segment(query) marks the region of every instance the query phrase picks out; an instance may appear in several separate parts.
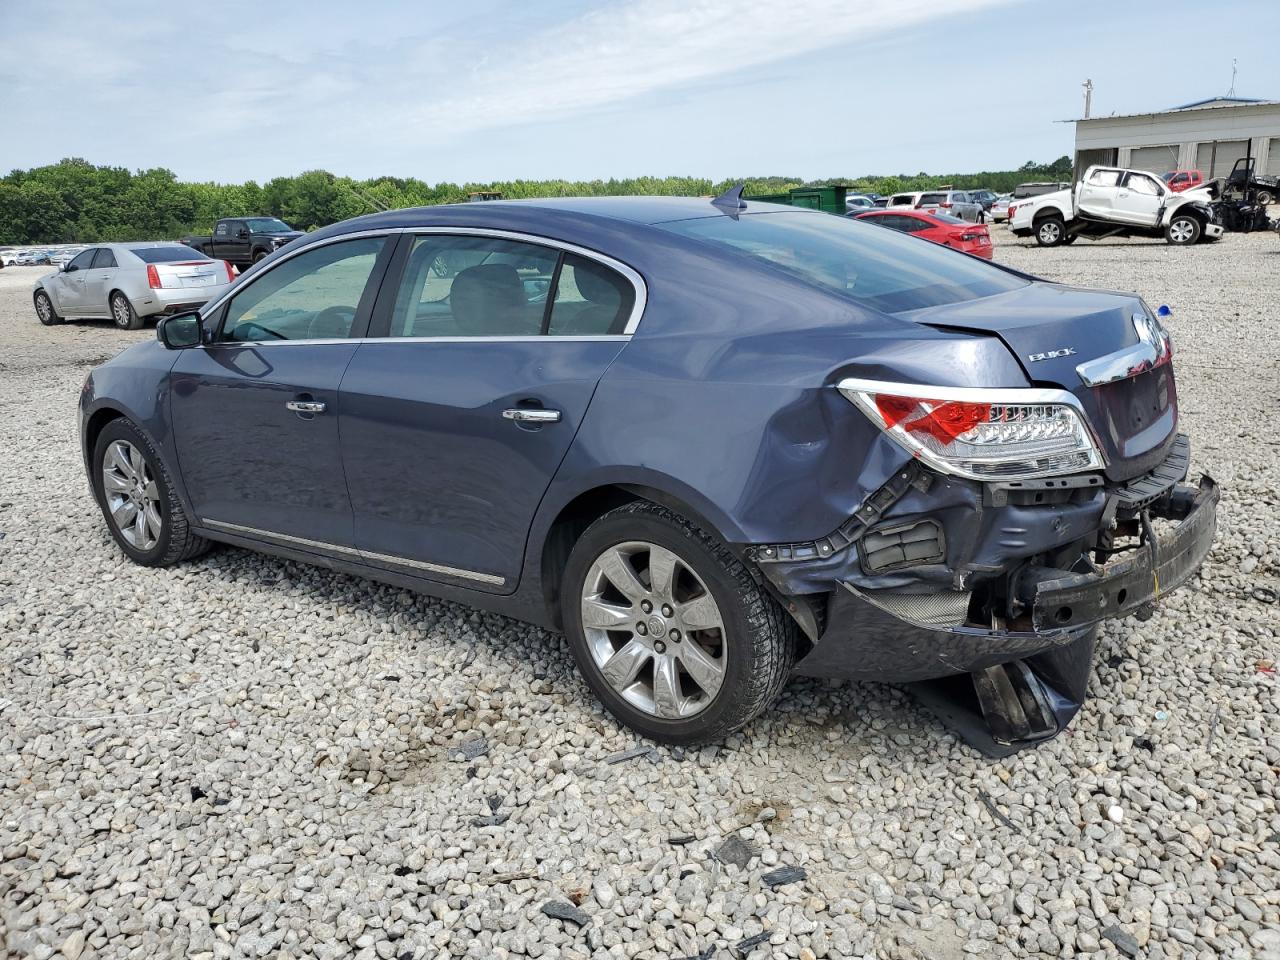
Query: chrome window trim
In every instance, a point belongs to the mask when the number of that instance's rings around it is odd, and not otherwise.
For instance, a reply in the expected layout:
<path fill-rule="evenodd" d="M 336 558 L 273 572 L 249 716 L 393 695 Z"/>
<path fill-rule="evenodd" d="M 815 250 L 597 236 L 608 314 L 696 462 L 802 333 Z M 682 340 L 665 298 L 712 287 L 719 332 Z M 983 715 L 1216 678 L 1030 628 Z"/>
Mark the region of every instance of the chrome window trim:
<path fill-rule="evenodd" d="M 630 340 L 630 335 L 617 334 L 613 335 L 582 335 L 548 336 L 534 335 L 512 336 L 479 336 L 475 337 L 455 336 L 425 337 L 375 337 L 252 341 L 219 341 L 202 345 L 204 349 L 247 348 L 269 347 L 274 348 L 292 345 L 332 345 L 351 344 L 362 345 L 411 343 L 542 342 L 624 342 Z"/>
<path fill-rule="evenodd" d="M 223 521 L 203 518 L 199 522 L 203 527 L 311 548 L 324 552 L 356 557 L 368 561 L 389 563 L 460 578 L 501 586 L 506 582 L 504 577 L 450 566 L 368 551 Z"/>
<path fill-rule="evenodd" d="M 599 263 L 623 275 L 633 287 L 635 301 L 622 333 L 579 337 L 548 335 L 525 336 L 400 338 L 396 337 L 330 338 L 318 340 L 246 341 L 217 341 L 219 345 L 229 343 L 235 344 L 310 345 L 333 342 L 494 342 L 612 340 L 628 340 L 637 329 L 647 303 L 647 285 L 640 273 L 625 263 L 603 253 L 565 241 L 523 232 L 493 228 L 433 225 L 379 228 L 337 235 L 308 243 L 293 251 L 284 246 L 285 252 L 259 275 L 264 276 L 292 258 L 319 247 L 343 241 L 379 236 L 420 235 L 456 235 L 489 237 L 533 244 L 579 255 Z M 240 288 L 234 285 L 215 300 L 204 305 L 200 311 L 202 321 L 216 313 Z"/>

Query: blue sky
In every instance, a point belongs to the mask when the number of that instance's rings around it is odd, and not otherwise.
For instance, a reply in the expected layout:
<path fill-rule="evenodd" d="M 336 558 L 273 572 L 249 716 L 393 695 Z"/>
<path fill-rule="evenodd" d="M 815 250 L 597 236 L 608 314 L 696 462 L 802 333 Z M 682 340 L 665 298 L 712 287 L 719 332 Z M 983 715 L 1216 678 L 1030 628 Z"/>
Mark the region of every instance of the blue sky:
<path fill-rule="evenodd" d="M 1227 92 L 1233 56 L 1239 60 L 1238 95 L 1280 99 L 1280 68 L 1272 48 L 1280 29 L 1280 2 L 1201 3 L 1010 0 L 630 0 L 444 3 L 409 0 L 279 3 L 224 0 L 202 7 L 148 2 L 29 4 L 0 2 L 0 171 L 52 162 L 69 155 L 132 168 L 165 166 L 187 180 L 260 181 L 317 167 L 356 177 L 390 174 L 438 181 L 662 175 L 822 177 L 1002 169 L 1071 152 L 1073 127 L 1053 121 L 1079 116 L 1084 78 L 1094 80 L 1094 115 L 1162 108 Z"/>

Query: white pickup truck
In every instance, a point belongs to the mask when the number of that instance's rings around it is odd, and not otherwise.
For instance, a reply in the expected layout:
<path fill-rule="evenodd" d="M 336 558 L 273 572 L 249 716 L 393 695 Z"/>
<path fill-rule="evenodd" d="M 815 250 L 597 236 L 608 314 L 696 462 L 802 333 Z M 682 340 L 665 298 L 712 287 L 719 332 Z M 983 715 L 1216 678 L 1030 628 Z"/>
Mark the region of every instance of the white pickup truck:
<path fill-rule="evenodd" d="M 1009 222 L 1012 232 L 1019 237 L 1034 236 L 1040 246 L 1052 246 L 1073 242 L 1079 235 L 1098 239 L 1108 236 L 1164 236 L 1169 244 L 1190 245 L 1202 240 L 1217 240 L 1224 229 L 1212 204 L 1216 197 L 1207 189 L 1194 189 L 1178 193 L 1172 191 L 1151 172 L 1093 165 L 1074 187 L 1017 201 L 1010 205 Z"/>

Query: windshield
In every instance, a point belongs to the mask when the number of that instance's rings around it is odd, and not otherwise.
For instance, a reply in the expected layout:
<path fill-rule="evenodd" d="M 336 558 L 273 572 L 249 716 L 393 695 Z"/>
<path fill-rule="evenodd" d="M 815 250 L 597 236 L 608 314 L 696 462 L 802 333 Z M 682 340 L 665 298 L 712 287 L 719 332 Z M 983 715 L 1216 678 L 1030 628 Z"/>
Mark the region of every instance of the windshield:
<path fill-rule="evenodd" d="M 129 248 L 131 252 L 146 263 L 161 263 L 201 261 L 211 259 L 202 253 L 184 245 L 176 246 Z"/>
<path fill-rule="evenodd" d="M 244 221 L 250 231 L 256 233 L 271 233 L 292 232 L 292 228 L 277 218 L 249 218 Z"/>
<path fill-rule="evenodd" d="M 1027 281 L 942 246 L 846 218 L 824 214 L 796 212 L 746 215 L 738 217 L 717 216 L 655 224 L 665 230 L 720 246 L 781 269 L 813 285 L 838 293 L 860 304 L 882 312 L 895 313 L 981 298 L 1023 287 Z"/>

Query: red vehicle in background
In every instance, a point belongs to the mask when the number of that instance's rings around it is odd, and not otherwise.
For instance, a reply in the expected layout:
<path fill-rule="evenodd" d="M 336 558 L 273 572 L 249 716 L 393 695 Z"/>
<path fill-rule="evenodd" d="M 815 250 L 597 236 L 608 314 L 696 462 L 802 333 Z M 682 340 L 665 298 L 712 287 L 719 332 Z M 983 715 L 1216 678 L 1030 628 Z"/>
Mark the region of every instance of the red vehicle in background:
<path fill-rule="evenodd" d="M 1202 186 L 1204 182 L 1202 171 L 1198 170 L 1177 170 L 1164 174 L 1162 178 L 1171 191 L 1180 192 L 1197 187 Z"/>
<path fill-rule="evenodd" d="M 873 211 L 858 214 L 854 218 L 914 235 L 945 246 L 986 259 L 992 259 L 992 247 L 988 228 L 982 224 L 971 223 L 949 215 L 899 209 Z"/>

